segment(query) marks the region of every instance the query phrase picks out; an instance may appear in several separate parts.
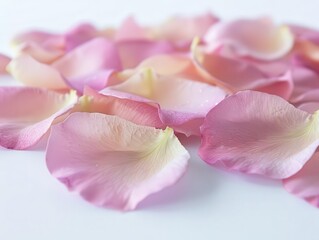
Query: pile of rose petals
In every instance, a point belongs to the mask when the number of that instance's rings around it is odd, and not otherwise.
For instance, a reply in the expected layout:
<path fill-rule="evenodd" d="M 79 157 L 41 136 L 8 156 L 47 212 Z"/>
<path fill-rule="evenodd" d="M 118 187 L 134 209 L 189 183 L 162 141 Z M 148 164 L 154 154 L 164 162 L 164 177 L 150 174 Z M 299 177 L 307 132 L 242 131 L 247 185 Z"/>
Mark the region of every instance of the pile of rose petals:
<path fill-rule="evenodd" d="M 278 25 L 268 18 L 246 19 L 225 22 L 210 14 L 193 17 L 175 17 L 157 26 L 141 26 L 132 18 L 127 18 L 119 28 L 98 29 L 89 24 L 82 24 L 64 33 L 51 33 L 40 31 L 27 31 L 12 39 L 13 54 L 11 58 L 0 54 L 0 74 L 9 76 L 26 86 L 0 87 L 0 147 L 22 150 L 30 149 L 41 142 L 46 142 L 46 163 L 51 174 L 73 191 L 77 192 L 86 200 L 96 205 L 123 210 L 132 210 L 146 197 L 176 183 L 185 173 L 190 156 L 179 140 L 182 135 L 201 137 L 200 156 L 206 163 L 218 168 L 282 180 L 284 189 L 319 208 L 319 105 L 319 31 L 295 25 Z"/>

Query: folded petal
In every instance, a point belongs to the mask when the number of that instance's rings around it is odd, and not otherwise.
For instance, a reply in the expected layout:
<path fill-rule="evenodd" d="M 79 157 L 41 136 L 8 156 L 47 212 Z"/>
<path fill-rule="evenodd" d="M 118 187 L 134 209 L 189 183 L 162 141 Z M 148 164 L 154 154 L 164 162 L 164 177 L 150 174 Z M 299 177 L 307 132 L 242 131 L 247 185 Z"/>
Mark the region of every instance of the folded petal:
<path fill-rule="evenodd" d="M 12 60 L 9 66 L 10 73 L 18 80 L 29 86 L 38 87 L 42 87 L 52 89 L 66 89 L 70 87 L 82 92 L 85 85 L 89 86 L 98 90 L 104 88 L 107 84 L 109 78 L 113 71 L 119 69 L 121 66 L 115 45 L 111 42 L 102 38 L 96 38 L 85 43 L 69 52 L 50 65 L 39 62 L 27 55 L 23 54 Z"/>
<path fill-rule="evenodd" d="M 304 164 L 309 160 L 319 144 L 319 125 L 318 127 L 319 116 L 318 112 L 312 115 L 298 109 L 293 106 L 281 98 L 274 95 L 251 91 L 243 91 L 229 97 L 221 102 L 209 112 L 201 129 L 202 137 L 202 143 L 199 152 L 202 159 L 208 163 L 220 166 L 224 168 L 254 174 L 259 174 L 274 178 L 286 178 L 292 175 L 301 169 Z"/>
<path fill-rule="evenodd" d="M 175 130 L 186 134 L 187 135 L 199 135 L 199 127 L 207 113 L 211 109 L 225 97 L 226 93 L 220 88 L 203 83 L 175 76 L 161 75 L 156 74 L 152 69 L 145 69 L 138 72 L 122 83 L 102 90 L 101 93 L 105 95 L 112 95 L 118 97 L 130 99 L 154 104 L 155 103 L 159 104 L 160 108 L 160 117 L 163 122 Z"/>
<path fill-rule="evenodd" d="M 258 19 L 250 20 L 245 19 L 229 22 L 220 22 L 210 28 L 205 36 L 205 41 L 217 48 L 222 46 L 230 48 L 236 52 L 239 56 L 248 56 L 262 60 L 273 60 L 281 57 L 287 54 L 292 49 L 294 42 L 294 37 L 287 26 L 276 26 L 269 18 L 262 18 Z"/>
<path fill-rule="evenodd" d="M 96 38 L 85 43 L 71 51 L 58 60 L 51 65 L 54 69 L 58 70 L 68 84 L 77 90 L 82 92 L 85 85 L 89 86 L 95 89 L 99 90 L 103 88 L 107 85 L 108 79 L 114 70 L 118 70 L 122 67 L 116 47 L 113 43 L 108 40 L 101 38 Z"/>
<path fill-rule="evenodd" d="M 0 90 L 0 146 L 7 148 L 18 149 L 25 149 L 34 145 L 46 134 L 54 120 L 68 111 L 77 102 L 77 97 L 74 92 L 68 94 L 64 94 L 36 88 L 20 87 L 2 87 Z"/>
<path fill-rule="evenodd" d="M 233 59 L 219 55 L 218 53 L 204 51 L 194 54 L 195 60 L 199 68 L 211 77 L 211 81 L 218 85 L 223 87 L 234 93 L 243 90 L 252 90 L 264 92 L 280 96 L 288 100 L 293 90 L 293 84 L 290 70 L 281 75 L 277 76 L 269 76 L 264 72 L 262 71 L 256 66 L 247 62 L 237 59 Z"/>
<path fill-rule="evenodd" d="M 115 115 L 122 118 L 139 125 L 149 126 L 159 128 L 165 128 L 166 126 L 159 117 L 159 106 L 156 104 L 151 104 L 144 102 L 134 100 L 130 99 L 122 98 L 109 95 L 105 95 L 101 94 L 90 88 L 86 87 L 84 91 L 84 95 L 80 98 L 79 103 L 74 111 L 103 113 L 109 115 Z"/>
<path fill-rule="evenodd" d="M 123 210 L 132 210 L 147 196 L 173 184 L 182 176 L 186 168 L 189 154 L 174 135 L 172 129 L 160 130 L 149 127 L 137 125 L 116 116 L 111 116 L 98 113 L 73 113 L 62 123 L 54 126 L 51 132 L 46 154 L 47 165 L 51 174 L 67 186 L 69 190 L 76 191 L 86 200 L 98 206 L 108 207 Z"/>
<path fill-rule="evenodd" d="M 283 180 L 283 185 L 286 190 L 291 193 L 305 200 L 316 207 L 319 207 L 319 154 L 317 151 L 309 161 L 305 164 L 301 170 L 294 175 L 288 178 Z"/>
<path fill-rule="evenodd" d="M 6 74 L 7 72 L 6 73 L 6 68 L 10 61 L 10 58 L 2 54 L 0 54 L 0 75 L 2 74 Z"/>
<path fill-rule="evenodd" d="M 126 41 L 143 40 L 147 40 L 148 38 L 146 30 L 137 23 L 133 17 L 129 17 L 125 19 L 122 24 L 116 32 L 115 37 L 115 41 Z"/>
<path fill-rule="evenodd" d="M 53 68 L 49 65 L 42 63 L 33 58 L 30 55 L 22 54 L 21 55 L 13 59 L 9 64 L 7 68 L 10 74 L 17 80 L 28 86 L 45 88 L 57 90 L 60 89 L 68 89 L 69 87 L 65 82 L 59 71 Z"/>
<path fill-rule="evenodd" d="M 17 55 L 22 54 L 27 54 L 38 61 L 45 63 L 49 63 L 55 60 L 59 57 L 63 55 L 65 51 L 65 47 L 66 43 L 63 35 L 39 31 L 29 31 L 16 36 L 12 41 L 12 46 Z"/>
<path fill-rule="evenodd" d="M 165 54 L 159 54 L 161 55 L 156 55 L 152 57 L 146 59 L 136 68 L 141 69 L 152 68 L 157 73 L 161 75 L 172 75 L 191 79 L 195 81 L 205 82 L 210 83 L 210 81 L 203 77 L 198 70 L 196 66 L 190 57 L 182 55 L 169 54 L 163 55 Z"/>

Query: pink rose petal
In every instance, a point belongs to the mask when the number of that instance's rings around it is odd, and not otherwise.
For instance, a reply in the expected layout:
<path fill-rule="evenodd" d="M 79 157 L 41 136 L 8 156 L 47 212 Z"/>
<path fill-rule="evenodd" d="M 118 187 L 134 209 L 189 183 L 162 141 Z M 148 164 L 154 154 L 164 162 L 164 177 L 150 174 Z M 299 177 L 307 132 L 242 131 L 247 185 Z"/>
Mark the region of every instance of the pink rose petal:
<path fill-rule="evenodd" d="M 159 115 L 159 106 L 156 104 L 151 104 L 143 102 L 130 99 L 121 98 L 109 95 L 104 95 L 95 91 L 95 90 L 89 88 L 85 88 L 84 92 L 84 96 L 80 98 L 79 104 L 74 111 L 93 112 L 103 113 L 109 115 L 115 115 L 134 123 L 140 125 L 148 126 L 165 129 L 166 125 L 160 120 Z"/>
<path fill-rule="evenodd" d="M 53 92 L 47 90 L 34 88 L 22 87 L 2 87 L 0 90 L 0 105 L 2 106 L 0 109 L 0 146 L 13 149 L 25 149 L 34 145 L 46 134 L 54 120 L 68 111 L 76 103 L 77 99 L 76 93 L 65 94 Z"/>
<path fill-rule="evenodd" d="M 228 47 L 234 50 L 239 56 L 250 56 L 257 59 L 266 60 L 273 60 L 284 56 L 292 49 L 294 42 L 294 37 L 287 26 L 276 26 L 269 18 L 262 18 L 251 20 L 244 19 L 231 22 L 221 22 L 211 27 L 205 37 L 205 41 L 209 44 L 215 46 L 215 48 L 222 46 Z"/>
<path fill-rule="evenodd" d="M 96 38 L 85 43 L 69 52 L 50 65 L 47 65 L 39 62 L 29 56 L 24 54 L 12 60 L 9 66 L 10 73 L 18 80 L 29 86 L 38 87 L 43 87 L 51 89 L 65 89 L 72 87 L 81 92 L 82 92 L 85 85 L 89 86 L 98 90 L 102 89 L 107 85 L 109 76 L 111 75 L 113 70 L 119 69 L 121 67 L 119 57 L 116 48 L 113 43 L 101 38 Z"/>
<path fill-rule="evenodd" d="M 67 186 L 69 190 L 76 191 L 86 200 L 98 206 L 107 207 L 123 210 L 132 210 L 147 196 L 173 184 L 182 176 L 186 168 L 189 154 L 174 135 L 172 129 L 160 130 L 149 127 L 137 125 L 116 116 L 111 116 L 98 113 L 74 113 L 64 122 L 53 127 L 51 133 L 48 145 L 46 158 L 48 168 L 51 174 Z"/>
<path fill-rule="evenodd" d="M 226 94 L 222 89 L 203 83 L 175 76 L 162 75 L 158 75 L 150 69 L 145 69 L 139 71 L 122 83 L 102 90 L 101 93 L 105 95 L 112 95 L 117 97 L 130 99 L 153 104 L 159 104 L 160 108 L 160 117 L 163 123 L 173 128 L 177 131 L 189 135 L 199 135 L 199 127 L 202 123 L 203 119 L 206 115 L 208 111 L 224 98 Z"/>
<path fill-rule="evenodd" d="M 304 164 L 309 160 L 319 144 L 319 136 L 318 113 L 312 115 L 297 109 L 281 98 L 274 95 L 251 91 L 244 91 L 231 96 L 221 102 L 209 112 L 201 129 L 202 137 L 202 143 L 199 152 L 202 159 L 208 163 L 228 169 L 254 174 L 258 174 L 273 178 L 286 178 L 292 175 L 301 169 Z"/>
<path fill-rule="evenodd" d="M 177 16 L 173 17 L 157 27 L 150 28 L 149 30 L 151 35 L 156 39 L 168 40 L 175 42 L 185 42 L 190 44 L 194 37 L 202 37 L 206 33 L 209 28 L 219 21 L 219 19 L 211 14 L 207 13 L 198 16 L 192 17 Z"/>
<path fill-rule="evenodd" d="M 31 55 L 22 54 L 15 58 L 9 63 L 8 68 L 9 73 L 17 80 L 21 82 L 26 86 L 46 88 L 55 90 L 68 89 L 69 87 L 65 82 L 63 78 L 57 70 L 53 68 L 49 65 L 39 62 L 35 59 L 30 56 Z"/>
<path fill-rule="evenodd" d="M 319 154 L 317 151 L 309 161 L 305 164 L 301 170 L 294 175 L 288 178 L 283 180 L 283 185 L 286 190 L 291 193 L 305 200 L 316 207 L 319 207 Z"/>
<path fill-rule="evenodd" d="M 167 54 L 176 53 L 178 50 L 168 41 L 160 41 L 140 40 L 136 40 L 132 41 L 125 41 L 117 42 L 117 46 L 121 60 L 123 69 L 128 68 L 134 68 L 139 64 L 145 59 L 152 56 L 160 54 Z"/>
<path fill-rule="evenodd" d="M 243 90 L 251 90 L 260 91 L 280 96 L 288 100 L 293 90 L 293 84 L 291 74 L 289 71 L 280 76 L 270 77 L 254 65 L 244 61 L 221 56 L 214 52 L 208 53 L 204 51 L 200 52 L 195 48 L 194 53 L 195 60 L 199 68 L 211 77 L 212 81 L 218 85 L 223 87 L 234 93 Z"/>
<path fill-rule="evenodd" d="M 10 61 L 10 58 L 2 54 L 0 54 L 0 75 L 2 74 L 6 74 L 7 72 L 6 73 L 6 68 Z"/>

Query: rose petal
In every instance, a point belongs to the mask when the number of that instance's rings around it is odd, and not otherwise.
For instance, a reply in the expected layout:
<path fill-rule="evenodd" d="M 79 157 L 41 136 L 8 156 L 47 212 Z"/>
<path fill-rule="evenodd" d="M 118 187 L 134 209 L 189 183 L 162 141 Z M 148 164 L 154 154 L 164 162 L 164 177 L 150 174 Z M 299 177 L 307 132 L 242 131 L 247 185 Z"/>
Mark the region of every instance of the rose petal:
<path fill-rule="evenodd" d="M 186 168 L 189 154 L 174 135 L 172 129 L 158 130 L 154 128 L 137 125 L 116 116 L 112 116 L 96 113 L 74 113 L 64 122 L 53 127 L 47 149 L 47 165 L 51 174 L 65 184 L 69 189 L 80 193 L 83 198 L 96 205 L 124 210 L 132 210 L 147 196 L 173 184 L 182 176 Z"/>
<path fill-rule="evenodd" d="M 25 149 L 30 147 L 37 143 L 45 134 L 49 129 L 52 123 L 55 119 L 68 111 L 77 101 L 77 97 L 74 92 L 69 94 L 64 94 L 53 92 L 47 90 L 34 88 L 20 87 L 2 87 L 0 90 L 0 105 L 2 106 L 0 109 L 0 145 L 6 148 L 19 149 Z"/>
<path fill-rule="evenodd" d="M 220 20 L 211 14 L 207 13 L 205 14 L 193 17 L 176 16 L 170 19 L 159 26 L 149 29 L 150 33 L 156 39 L 168 40 L 173 41 L 187 41 L 189 45 L 191 41 L 192 41 L 194 37 L 202 37 L 210 27 L 214 24 Z"/>
<path fill-rule="evenodd" d="M 319 89 L 319 76 L 317 73 L 310 69 L 303 67 L 294 67 L 293 71 L 292 72 L 292 76 L 294 84 L 294 88 L 291 96 L 290 101 L 294 103 L 300 103 L 305 102 L 310 99 L 305 96 L 310 92 L 316 89 Z"/>
<path fill-rule="evenodd" d="M 259 174 L 274 178 L 285 178 L 290 176 L 297 172 L 309 160 L 319 144 L 318 112 L 312 115 L 295 108 L 280 97 L 263 93 L 251 91 L 244 91 L 236 94 L 225 99 L 209 112 L 201 129 L 202 137 L 202 142 L 199 153 L 202 159 L 208 163 L 222 166 L 227 169 L 240 171 L 253 174 Z"/>
<path fill-rule="evenodd" d="M 244 19 L 226 23 L 222 22 L 212 26 L 205 36 L 205 41 L 217 48 L 221 46 L 232 48 L 239 56 L 250 56 L 257 59 L 266 60 L 272 60 L 277 59 L 287 54 L 292 49 L 294 42 L 294 37 L 287 26 L 276 26 L 269 18 L 262 18 L 251 20 Z"/>
<path fill-rule="evenodd" d="M 78 108 L 74 111 L 94 112 L 103 113 L 109 115 L 115 115 L 122 118 L 139 125 L 149 126 L 159 128 L 164 128 L 167 126 L 159 119 L 159 106 L 156 104 L 151 104 L 130 99 L 121 98 L 108 95 L 104 95 L 99 93 L 92 89 L 87 87 L 84 91 L 84 95 L 80 99 Z"/>
<path fill-rule="evenodd" d="M 135 40 L 133 41 L 122 41 L 117 43 L 117 46 L 121 60 L 123 69 L 128 68 L 133 68 L 149 57 L 160 54 L 169 54 L 177 52 L 177 49 L 170 42 L 166 41 L 161 41 L 139 40 Z"/>
<path fill-rule="evenodd" d="M 92 25 L 88 23 L 83 23 L 79 25 L 66 32 L 64 36 L 65 40 L 65 48 L 67 52 L 68 52 L 77 47 L 93 39 L 94 38 L 99 36 L 99 33 L 97 29 Z"/>
<path fill-rule="evenodd" d="M 126 41 L 143 40 L 147 40 L 148 38 L 147 34 L 144 28 L 143 28 L 137 23 L 133 17 L 127 17 L 122 24 L 116 32 L 115 37 L 115 41 Z"/>
<path fill-rule="evenodd" d="M 107 85 L 108 79 L 114 70 L 118 70 L 121 68 L 121 64 L 116 47 L 112 42 L 102 38 L 96 38 L 76 48 L 52 64 L 52 67 L 58 70 L 68 84 L 77 90 L 82 92 L 85 85 L 89 86 L 95 89 L 99 90 L 103 88 Z"/>
<path fill-rule="evenodd" d="M 286 190 L 291 193 L 305 200 L 316 207 L 319 207 L 319 154 L 317 151 L 309 161 L 305 164 L 301 170 L 294 175 L 288 178 L 283 180 L 283 185 Z"/>
<path fill-rule="evenodd" d="M 1 74 L 5 74 L 7 73 L 6 68 L 10 61 L 10 58 L 2 54 L 0 54 L 0 76 Z"/>
<path fill-rule="evenodd" d="M 201 124 L 208 111 L 224 98 L 226 94 L 220 88 L 203 83 L 190 80 L 174 76 L 157 75 L 152 69 L 145 69 L 140 71 L 122 83 L 102 90 L 101 93 L 105 95 L 112 95 L 118 97 L 125 98 L 148 103 L 157 103 L 160 107 L 160 117 L 163 122 L 164 123 L 178 131 L 187 135 L 199 135 L 199 127 Z"/>
<path fill-rule="evenodd" d="M 299 41 L 297 44 L 296 48 L 298 53 L 298 55 L 301 61 L 305 66 L 309 67 L 318 73 L 319 73 L 319 42 L 318 45 L 313 43 L 309 41 Z"/>
<path fill-rule="evenodd" d="M 9 72 L 15 79 L 19 81 L 28 86 L 35 87 L 39 87 L 58 90 L 59 89 L 67 89 L 69 88 L 60 73 L 49 65 L 39 62 L 35 59 L 28 55 L 22 54 L 12 60 L 9 64 L 7 68 Z"/>
<path fill-rule="evenodd" d="M 226 57 L 221 56 L 213 52 L 207 53 L 204 51 L 194 53 L 195 60 L 200 68 L 209 75 L 211 76 L 213 82 L 225 88 L 234 93 L 243 90 L 251 90 L 260 91 L 280 96 L 288 100 L 291 95 L 293 90 L 293 86 L 291 74 L 289 71 L 282 75 L 275 77 L 269 77 L 255 66 L 247 62 Z"/>
<path fill-rule="evenodd" d="M 87 85 L 98 90 L 104 88 L 107 84 L 109 76 L 114 72 L 112 71 L 120 68 L 120 62 L 115 45 L 107 40 L 100 38 L 95 38 L 69 52 L 50 65 L 46 65 L 39 62 L 27 55 L 21 55 L 13 60 L 9 65 L 9 69 L 12 75 L 18 80 L 29 86 L 39 87 L 43 87 L 51 89 L 65 89 L 70 86 L 73 87 L 80 92 L 82 92 L 85 85 Z"/>
<path fill-rule="evenodd" d="M 62 56 L 65 50 L 65 39 L 62 35 L 50 33 L 39 31 L 30 31 L 21 34 L 15 37 L 12 41 L 12 45 L 15 52 L 17 56 L 24 53 L 29 55 L 38 61 L 45 63 L 50 63 L 55 60 L 59 57 Z"/>

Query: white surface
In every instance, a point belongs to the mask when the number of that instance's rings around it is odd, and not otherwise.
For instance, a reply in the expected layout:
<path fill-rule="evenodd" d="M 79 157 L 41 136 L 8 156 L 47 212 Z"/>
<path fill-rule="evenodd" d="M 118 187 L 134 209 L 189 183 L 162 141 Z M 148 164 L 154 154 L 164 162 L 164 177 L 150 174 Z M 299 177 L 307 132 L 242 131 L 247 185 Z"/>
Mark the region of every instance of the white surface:
<path fill-rule="evenodd" d="M 112 239 L 178 239 L 255 240 L 319 240 L 319 210 L 285 192 L 282 188 L 280 182 L 236 175 L 215 170 L 201 161 L 196 154 L 198 143 L 189 144 L 192 156 L 188 172 L 178 184 L 162 192 L 152 196 L 140 205 L 136 212 L 123 213 L 110 210 L 97 208 L 85 202 L 75 194 L 68 193 L 64 186 L 49 175 L 44 162 L 44 151 L 12 151 L 0 150 L 0 240 L 17 240 Z M 191 14 L 199 13 L 210 9 L 220 16 L 227 19 L 244 16 L 273 15 L 277 21 L 301 23 L 319 27 L 318 0 L 309 1 L 277 0 L 248 1 L 212 0 L 208 1 L 198 0 L 189 3 L 185 0 L 138 1 L 126 0 L 107 1 L 99 0 L 56 1 L 30 0 L 0 0 L 0 51 L 7 52 L 7 43 L 12 35 L 27 28 L 41 28 L 53 30 L 64 30 L 83 20 L 89 20 L 101 26 L 118 23 L 131 12 L 143 23 L 159 22 L 174 13 Z"/>

